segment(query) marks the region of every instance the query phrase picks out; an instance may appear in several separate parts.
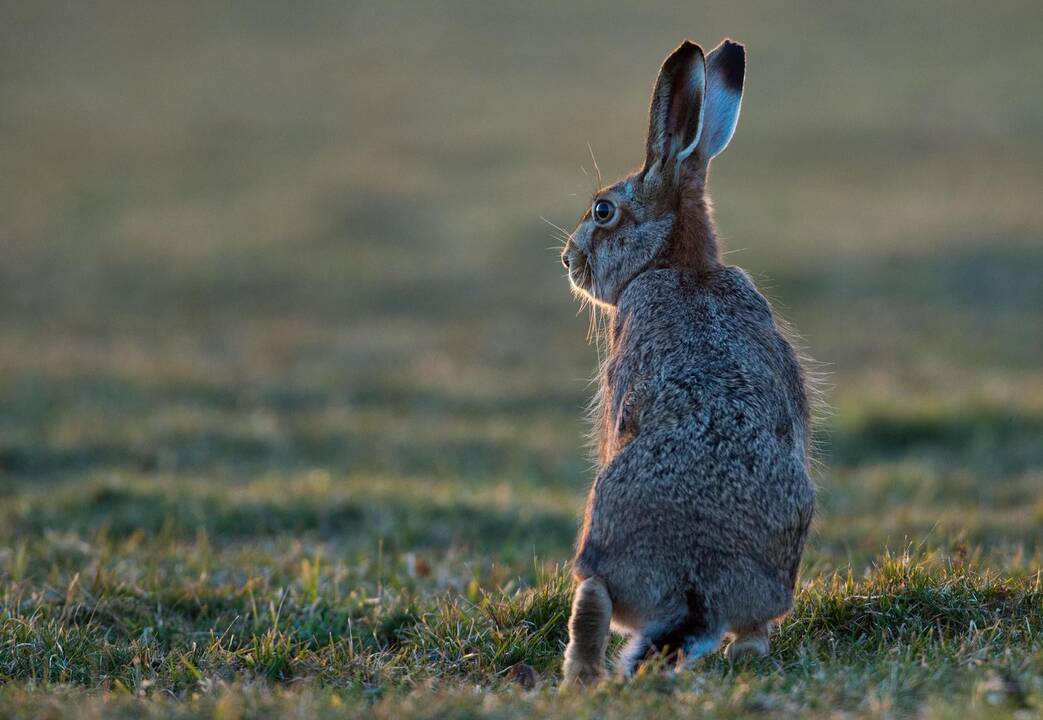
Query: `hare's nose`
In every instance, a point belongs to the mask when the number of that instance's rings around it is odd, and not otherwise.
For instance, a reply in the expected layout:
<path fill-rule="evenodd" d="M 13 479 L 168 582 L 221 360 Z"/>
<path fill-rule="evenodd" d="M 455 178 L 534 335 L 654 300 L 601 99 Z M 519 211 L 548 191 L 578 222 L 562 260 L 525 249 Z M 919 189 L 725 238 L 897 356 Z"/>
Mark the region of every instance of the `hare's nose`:
<path fill-rule="evenodd" d="M 568 270 L 570 266 L 568 255 L 568 251 L 562 253 L 561 258 L 562 263 L 564 267 Z"/>

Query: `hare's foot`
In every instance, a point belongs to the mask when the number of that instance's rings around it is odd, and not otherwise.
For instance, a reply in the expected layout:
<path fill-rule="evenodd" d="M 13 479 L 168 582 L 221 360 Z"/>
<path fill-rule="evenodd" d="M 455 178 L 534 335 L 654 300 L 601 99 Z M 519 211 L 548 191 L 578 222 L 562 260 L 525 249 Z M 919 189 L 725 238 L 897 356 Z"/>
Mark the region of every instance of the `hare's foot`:
<path fill-rule="evenodd" d="M 602 581 L 597 578 L 587 578 L 580 583 L 575 592 L 569 626 L 570 639 L 566 649 L 563 667 L 563 687 L 576 684 L 592 684 L 603 678 L 607 673 L 605 665 L 605 652 L 608 640 L 612 606 L 608 593 Z"/>
<path fill-rule="evenodd" d="M 563 673 L 562 688 L 578 685 L 593 685 L 599 682 L 607 676 L 607 670 L 604 662 L 592 662 L 567 654 L 563 664 Z"/>
<path fill-rule="evenodd" d="M 735 629 L 735 638 L 728 647 L 726 653 L 728 659 L 734 662 L 743 659 L 768 656 L 769 650 L 769 627 L 767 623 L 755 626 Z"/>

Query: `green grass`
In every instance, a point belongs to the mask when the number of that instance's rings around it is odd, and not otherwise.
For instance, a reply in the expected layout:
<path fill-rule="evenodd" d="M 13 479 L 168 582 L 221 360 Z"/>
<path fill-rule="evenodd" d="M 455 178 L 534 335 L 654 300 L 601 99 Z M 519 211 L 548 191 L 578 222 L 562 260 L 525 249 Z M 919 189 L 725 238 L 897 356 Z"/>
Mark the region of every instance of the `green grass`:
<path fill-rule="evenodd" d="M 960 549 L 955 555 L 886 556 L 864 575 L 825 573 L 804 584 L 795 611 L 775 637 L 772 658 L 734 666 L 716 656 L 694 673 L 673 677 L 648 671 L 630 687 L 616 681 L 592 696 L 556 695 L 554 688 L 569 604 L 567 575 L 556 570 L 537 573 L 532 586 L 483 590 L 495 572 L 477 573 L 465 587 L 446 590 L 438 579 L 411 574 L 397 562 L 351 566 L 339 561 L 326 566 L 319 552 L 295 543 L 265 547 L 261 553 L 216 549 L 204 536 L 178 544 L 164 538 L 165 552 L 177 545 L 177 557 L 155 562 L 156 549 L 139 537 L 120 542 L 104 536 L 78 550 L 99 553 L 88 576 L 75 573 L 66 588 L 26 579 L 8 584 L 1 618 L 2 676 L 21 680 L 0 691 L 2 702 L 22 705 L 27 716 L 82 687 L 92 688 L 86 709 L 95 714 L 153 712 L 217 713 L 221 706 L 247 704 L 256 712 L 286 712 L 301 702 L 319 714 L 337 714 L 346 706 L 381 716 L 407 712 L 422 716 L 541 713 L 620 716 L 643 711 L 673 711 L 694 704 L 715 714 L 792 709 L 824 718 L 838 707 L 883 714 L 922 711 L 925 699 L 941 708 L 967 703 L 1029 707 L 1040 700 L 1039 661 L 1043 646 L 1043 588 L 1038 571 L 999 574 L 978 569 Z M 541 681 L 525 692 L 511 686 L 510 669 L 517 663 L 532 665 Z M 265 573 L 252 575 L 242 569 L 264 561 Z"/>
<path fill-rule="evenodd" d="M 666 6 L 581 2 L 537 8 L 466 3 L 215 6 L 211 3 L 2 4 L 0 12 L 0 717 L 814 717 L 1036 717 L 1043 711 L 1043 204 L 1043 106 L 1029 79 L 1043 61 L 1043 18 L 1033 2 L 998 3 L 928 3 Z M 711 185 L 728 257 L 751 271 L 823 366 L 825 399 L 817 425 L 820 505 L 794 612 L 776 632 L 770 659 L 732 666 L 719 656 L 676 678 L 656 671 L 590 692 L 556 692 L 570 592 L 566 567 L 590 475 L 583 415 L 596 360 L 540 216 L 569 227 L 591 192 L 589 141 L 607 177 L 640 162 L 647 96 L 659 60 L 686 34 L 708 46 L 728 34 L 749 44 L 748 92 L 734 145 L 716 162 Z M 535 688 L 514 681 L 518 663 L 535 670 Z"/>

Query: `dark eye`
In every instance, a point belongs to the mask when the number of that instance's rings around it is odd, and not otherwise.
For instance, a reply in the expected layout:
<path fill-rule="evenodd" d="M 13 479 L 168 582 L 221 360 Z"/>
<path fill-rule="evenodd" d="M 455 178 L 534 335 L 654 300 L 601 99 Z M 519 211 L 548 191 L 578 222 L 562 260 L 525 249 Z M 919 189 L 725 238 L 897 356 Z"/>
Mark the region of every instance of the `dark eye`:
<path fill-rule="evenodd" d="M 610 200 L 604 199 L 599 199 L 594 204 L 592 210 L 592 214 L 595 221 L 599 224 L 605 224 L 612 220 L 616 212 L 616 206 Z"/>

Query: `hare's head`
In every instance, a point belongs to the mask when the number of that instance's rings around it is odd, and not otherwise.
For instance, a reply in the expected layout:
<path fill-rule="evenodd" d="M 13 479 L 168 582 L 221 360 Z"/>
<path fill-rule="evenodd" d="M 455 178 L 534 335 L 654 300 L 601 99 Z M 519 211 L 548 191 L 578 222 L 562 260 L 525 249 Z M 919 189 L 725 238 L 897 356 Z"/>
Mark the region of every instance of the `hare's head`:
<path fill-rule="evenodd" d="M 699 45 L 685 41 L 665 60 L 653 90 L 645 165 L 637 172 L 598 192 L 563 250 L 562 258 L 574 290 L 603 305 L 615 305 L 623 289 L 634 277 L 649 268 L 685 266 L 702 273 L 721 264 L 705 186 L 710 160 L 724 149 L 732 137 L 739 114 L 745 71 L 745 51 L 742 45 L 726 40 L 706 57 Z"/>

